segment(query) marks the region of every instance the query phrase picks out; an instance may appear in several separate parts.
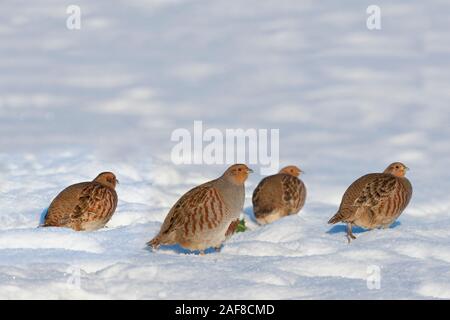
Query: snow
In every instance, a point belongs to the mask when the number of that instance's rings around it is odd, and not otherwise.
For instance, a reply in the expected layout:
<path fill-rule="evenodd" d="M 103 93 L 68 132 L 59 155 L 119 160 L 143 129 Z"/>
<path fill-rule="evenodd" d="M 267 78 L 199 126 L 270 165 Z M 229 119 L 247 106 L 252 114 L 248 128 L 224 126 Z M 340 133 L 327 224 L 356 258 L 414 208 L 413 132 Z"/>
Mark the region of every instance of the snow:
<path fill-rule="evenodd" d="M 82 30 L 66 30 L 66 6 L 55 0 L 41 0 L 32 4 L 25 1 L 3 2 L 0 6 L 0 153 L 0 298 L 127 299 L 353 299 L 424 299 L 437 298 L 450 299 L 450 173 L 448 169 L 450 128 L 449 93 L 450 40 L 447 1 L 377 1 L 382 13 L 382 30 L 370 31 L 366 28 L 366 3 L 359 1 L 275 1 L 128 0 L 114 6 L 84 0 L 76 1 L 82 11 Z M 221 175 L 227 165 L 175 165 L 170 161 L 171 133 L 178 128 L 192 129 L 195 120 L 201 120 L 207 128 L 235 128 L 280 129 L 280 165 L 297 164 L 307 173 L 302 177 L 308 188 L 308 201 L 300 214 L 260 228 L 252 219 L 251 192 L 262 177 L 257 169 L 246 185 L 245 218 L 250 229 L 231 238 L 219 253 L 210 252 L 203 257 L 172 246 L 153 253 L 144 244 L 155 235 L 172 204 L 191 187 Z M 368 172 L 380 171 L 393 161 L 403 161 L 412 169 L 408 174 L 415 191 L 409 207 L 389 230 L 355 230 L 356 239 L 348 246 L 343 225 L 329 226 L 326 222 L 336 211 L 343 192 L 354 179 Z M 101 171 L 114 171 L 120 180 L 118 209 L 106 228 L 96 232 L 76 232 L 67 229 L 37 228 L 47 207 L 59 191 L 72 183 L 91 180 Z M 380 270 L 380 288 L 369 289 L 372 270 Z"/>

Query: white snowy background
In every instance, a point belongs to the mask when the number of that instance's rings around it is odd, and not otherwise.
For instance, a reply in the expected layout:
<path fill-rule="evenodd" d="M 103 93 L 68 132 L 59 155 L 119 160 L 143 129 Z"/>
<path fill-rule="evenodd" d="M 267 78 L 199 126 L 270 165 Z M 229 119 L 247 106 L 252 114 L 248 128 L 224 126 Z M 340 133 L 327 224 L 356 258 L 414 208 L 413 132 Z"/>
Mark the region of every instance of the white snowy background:
<path fill-rule="evenodd" d="M 217 1 L 175 0 L 71 1 L 49 0 L 29 1 L 1 1 L 0 12 L 0 298 L 44 299 L 55 298 L 184 299 L 245 299 L 450 298 L 450 35 L 450 4 L 446 1 L 368 1 L 226 0 Z M 200 256 L 170 247 L 153 253 L 144 246 L 157 232 L 171 205 L 191 187 L 220 175 L 227 165 L 175 165 L 170 161 L 171 133 L 178 128 L 192 128 L 194 120 L 202 120 L 206 127 L 223 129 L 230 128 L 280 129 L 280 164 L 297 164 L 307 172 L 303 179 L 310 193 L 302 213 L 260 228 L 252 222 L 251 193 L 262 177 L 256 172 L 247 183 L 245 216 L 251 230 L 238 234 L 225 244 L 222 252 Z M 369 231 L 356 229 L 357 240 L 348 246 L 343 225 L 331 226 L 325 222 L 336 212 L 342 194 L 352 181 L 365 173 L 381 171 L 392 161 L 402 161 L 412 168 L 408 175 L 415 189 L 411 203 L 392 229 Z M 37 228 L 43 211 L 58 192 L 69 184 L 93 179 L 100 171 L 114 171 L 119 179 L 119 206 L 107 228 L 97 232 L 76 232 L 67 229 Z M 381 6 L 382 30 L 371 31 L 366 28 L 366 7 L 372 4 Z M 71 4 L 79 5 L 82 11 L 81 30 L 66 29 L 66 7 Z M 369 290 L 366 282 L 372 267 L 380 268 L 381 288 Z"/>

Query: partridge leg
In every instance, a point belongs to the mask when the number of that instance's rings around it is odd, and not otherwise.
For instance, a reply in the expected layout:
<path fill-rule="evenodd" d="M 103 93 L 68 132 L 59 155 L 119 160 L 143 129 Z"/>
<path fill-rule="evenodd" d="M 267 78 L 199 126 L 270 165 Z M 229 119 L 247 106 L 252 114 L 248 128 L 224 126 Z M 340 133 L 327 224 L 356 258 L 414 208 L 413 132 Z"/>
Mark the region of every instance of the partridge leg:
<path fill-rule="evenodd" d="M 220 252 L 222 247 L 220 246 L 214 248 L 216 252 Z"/>
<path fill-rule="evenodd" d="M 349 223 L 347 225 L 347 235 L 348 243 L 350 243 L 352 239 L 356 239 L 357 238 L 353 235 L 352 230 L 352 225 L 353 224 Z"/>

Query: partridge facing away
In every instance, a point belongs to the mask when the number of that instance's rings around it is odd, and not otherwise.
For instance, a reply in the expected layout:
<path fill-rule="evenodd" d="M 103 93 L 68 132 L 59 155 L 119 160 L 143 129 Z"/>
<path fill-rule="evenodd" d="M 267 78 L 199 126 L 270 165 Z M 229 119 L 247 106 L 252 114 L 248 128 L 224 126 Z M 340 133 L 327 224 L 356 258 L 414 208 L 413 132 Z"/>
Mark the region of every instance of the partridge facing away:
<path fill-rule="evenodd" d="M 239 218 L 243 208 L 245 197 L 245 191 L 244 184 L 249 174 L 253 171 L 243 164 L 235 164 L 228 168 L 222 176 L 214 180 L 205 183 L 192 189 L 185 194 L 176 202 L 167 215 L 158 234 L 150 241 L 147 244 L 156 250 L 161 245 L 171 245 L 178 244 L 187 249 L 192 250 L 199 250 L 203 253 L 205 249 L 212 247 L 219 249 L 224 241 L 234 233 L 235 229 L 239 223 Z"/>
<path fill-rule="evenodd" d="M 347 237 L 349 242 L 356 238 L 352 232 L 352 226 L 354 225 L 368 229 L 378 228 L 380 227 L 387 228 L 396 220 L 407 206 L 412 196 L 412 185 L 405 176 L 408 169 L 405 165 L 399 162 L 395 162 L 388 166 L 383 173 L 372 173 L 364 176 L 352 183 L 343 196 L 339 211 L 327 222 L 330 224 L 341 222 L 347 223 Z"/>
<path fill-rule="evenodd" d="M 260 182 L 254 191 L 252 199 L 255 217 L 259 224 L 267 224 L 289 215 L 296 214 L 301 210 L 305 203 L 307 193 L 305 185 L 298 177 L 302 172 L 297 166 L 288 166 L 281 169 L 279 173 L 265 178 Z"/>
<path fill-rule="evenodd" d="M 84 182 L 72 185 L 61 191 L 52 202 L 48 210 L 43 227 L 66 227 L 71 228 L 77 231 L 91 231 L 99 229 L 105 226 L 114 213 L 117 206 L 118 198 L 115 188 L 118 181 L 113 173 L 109 172 L 103 172 L 90 182 Z"/>

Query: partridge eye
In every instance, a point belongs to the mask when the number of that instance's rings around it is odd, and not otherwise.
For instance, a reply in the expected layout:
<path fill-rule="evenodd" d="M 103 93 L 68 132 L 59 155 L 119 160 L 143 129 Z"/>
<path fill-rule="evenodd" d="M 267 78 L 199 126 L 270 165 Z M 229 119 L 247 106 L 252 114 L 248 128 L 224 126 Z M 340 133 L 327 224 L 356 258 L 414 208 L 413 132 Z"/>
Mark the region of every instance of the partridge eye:
<path fill-rule="evenodd" d="M 240 169 L 239 167 L 238 171 L 242 171 L 241 167 Z"/>

